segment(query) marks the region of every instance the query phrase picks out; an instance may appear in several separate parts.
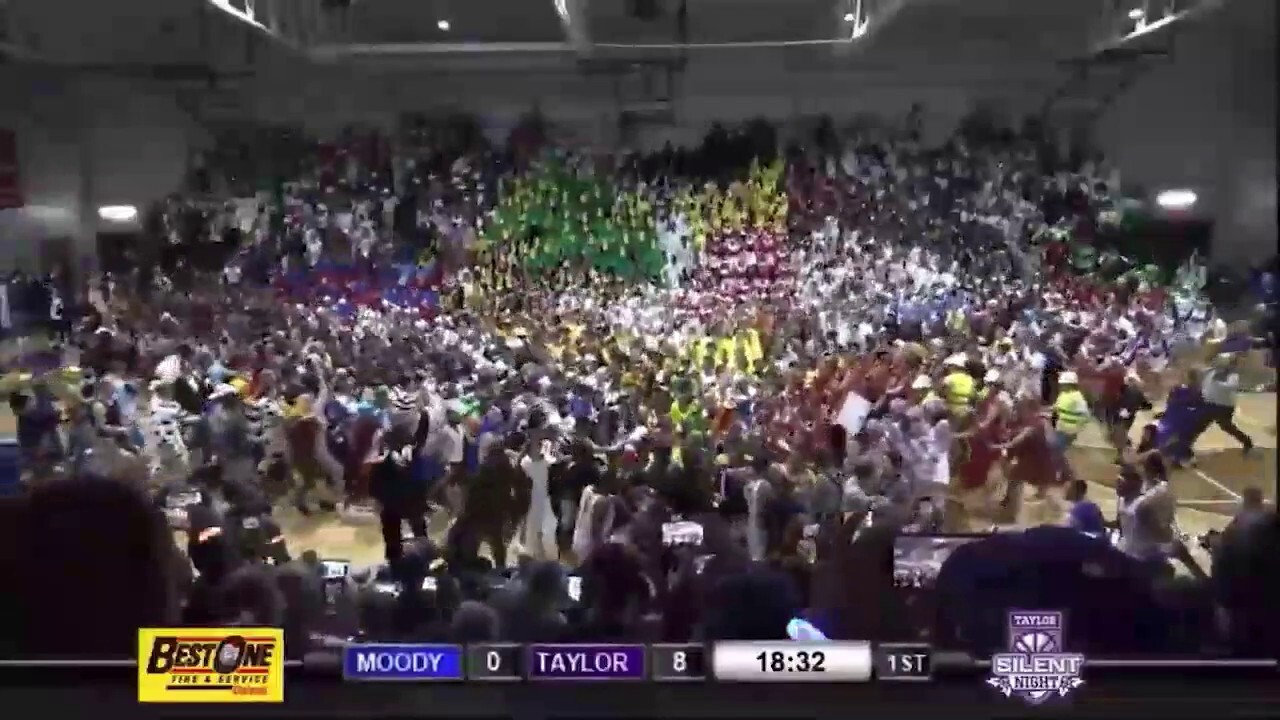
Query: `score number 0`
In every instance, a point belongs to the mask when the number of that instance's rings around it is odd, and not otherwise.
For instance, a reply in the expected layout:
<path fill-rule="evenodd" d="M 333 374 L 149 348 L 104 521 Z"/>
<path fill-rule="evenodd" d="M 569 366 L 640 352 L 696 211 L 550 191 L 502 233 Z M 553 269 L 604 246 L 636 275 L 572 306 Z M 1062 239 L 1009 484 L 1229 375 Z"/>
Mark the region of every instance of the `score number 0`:
<path fill-rule="evenodd" d="M 488 681 L 511 682 L 523 679 L 523 655 L 521 646 L 516 644 L 484 644 L 468 647 L 468 679 Z"/>

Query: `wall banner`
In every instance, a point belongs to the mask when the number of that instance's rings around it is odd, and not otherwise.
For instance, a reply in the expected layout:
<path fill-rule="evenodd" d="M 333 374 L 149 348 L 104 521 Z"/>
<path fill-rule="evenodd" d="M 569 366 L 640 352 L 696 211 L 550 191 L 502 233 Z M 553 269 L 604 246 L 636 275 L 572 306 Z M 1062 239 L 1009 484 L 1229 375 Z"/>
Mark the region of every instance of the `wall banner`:
<path fill-rule="evenodd" d="M 19 172 L 16 133 L 10 129 L 0 128 L 0 210 L 22 207 L 25 203 L 22 196 Z"/>

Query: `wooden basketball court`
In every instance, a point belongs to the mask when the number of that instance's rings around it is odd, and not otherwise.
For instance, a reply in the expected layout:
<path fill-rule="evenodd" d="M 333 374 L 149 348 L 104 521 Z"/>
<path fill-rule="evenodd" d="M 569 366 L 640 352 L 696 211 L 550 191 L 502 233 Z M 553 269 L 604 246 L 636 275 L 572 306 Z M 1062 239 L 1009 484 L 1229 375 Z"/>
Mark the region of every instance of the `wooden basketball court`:
<path fill-rule="evenodd" d="M 1255 449 L 1246 456 L 1237 442 L 1215 425 L 1202 435 L 1195 447 L 1196 467 L 1173 470 L 1170 481 L 1179 504 L 1178 522 L 1182 531 L 1196 536 L 1211 529 L 1221 529 L 1235 512 L 1245 488 L 1259 487 L 1270 502 L 1275 504 L 1277 479 L 1276 452 L 1276 393 L 1241 394 L 1235 418 L 1237 425 L 1255 441 Z M 1114 509 L 1115 466 L 1111 464 L 1112 454 L 1097 427 L 1088 428 L 1069 456 L 1079 473 L 1095 485 L 1091 492 L 1106 512 Z M 1135 437 L 1142 423 L 1151 421 L 1151 417 L 1142 417 L 1135 425 Z"/>
<path fill-rule="evenodd" d="M 1241 492 L 1250 485 L 1259 485 L 1274 503 L 1276 495 L 1276 397 L 1274 393 L 1242 395 L 1236 423 L 1255 439 L 1256 449 L 1246 458 L 1232 439 L 1214 426 L 1197 442 L 1198 467 L 1175 471 L 1172 481 L 1179 502 L 1178 521 L 1181 531 L 1194 536 L 1225 526 L 1237 506 Z M 303 517 L 290 507 L 277 512 L 292 549 L 312 548 L 325 557 L 348 559 L 358 564 L 381 562 L 383 557 L 382 538 L 376 522 L 350 523 L 331 517 Z M 1106 517 L 1114 517 L 1116 511 L 1115 484 L 1116 467 L 1112 464 L 1113 454 L 1104 439 L 1100 428 L 1095 425 L 1087 429 L 1069 456 L 1078 473 L 1090 482 L 1092 499 L 1100 505 Z M 1017 524 L 1025 526 L 1063 520 L 1055 505 L 1027 498 Z M 449 520 L 443 513 L 432 519 L 432 535 L 442 540 Z M 1146 415 L 1136 425 L 1136 429 L 1152 419 Z"/>
<path fill-rule="evenodd" d="M 1248 486 L 1259 486 L 1273 504 L 1276 499 L 1276 393 L 1242 394 L 1236 418 L 1238 426 L 1253 438 L 1257 447 L 1246 457 L 1233 439 L 1214 426 L 1202 436 L 1196 446 L 1197 467 L 1175 470 L 1171 479 L 1179 505 L 1177 519 L 1180 529 L 1191 537 L 1224 527 L 1238 506 L 1241 494 Z M 294 553 L 311 548 L 323 557 L 349 560 L 358 565 L 374 564 L 383 560 L 382 537 L 374 515 L 348 522 L 331 514 L 304 516 L 291 507 L 278 508 L 276 515 Z M 1091 483 L 1090 495 L 1108 518 L 1116 513 L 1114 454 L 1104 439 L 1100 427 L 1095 424 L 1088 427 L 1068 454 L 1077 474 Z M 1045 501 L 1026 498 L 1016 524 L 1022 526 L 1061 522 L 1063 506 L 1055 497 Z M 993 519 L 978 511 L 958 519 L 958 530 L 990 529 Z M 449 523 L 443 511 L 431 523 L 432 536 L 441 541 Z M 14 420 L 6 407 L 0 409 L 0 432 L 14 432 Z M 1151 417 L 1145 413 L 1135 425 L 1135 435 Z"/>

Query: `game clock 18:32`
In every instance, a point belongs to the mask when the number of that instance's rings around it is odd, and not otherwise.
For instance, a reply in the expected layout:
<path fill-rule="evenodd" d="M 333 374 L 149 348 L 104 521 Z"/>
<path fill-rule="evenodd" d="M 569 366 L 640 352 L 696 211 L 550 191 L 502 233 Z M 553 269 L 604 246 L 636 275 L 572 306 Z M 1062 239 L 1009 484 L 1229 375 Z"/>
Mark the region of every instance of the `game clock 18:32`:
<path fill-rule="evenodd" d="M 769 652 L 763 651 L 758 654 L 756 658 L 760 664 L 761 672 L 825 672 L 825 653 L 820 650 L 809 651 L 805 650 L 791 653 L 776 651 Z"/>
<path fill-rule="evenodd" d="M 715 678 L 720 681 L 761 682 L 863 682 L 871 678 L 871 645 L 864 642 L 725 642 L 714 644 L 712 663 Z"/>

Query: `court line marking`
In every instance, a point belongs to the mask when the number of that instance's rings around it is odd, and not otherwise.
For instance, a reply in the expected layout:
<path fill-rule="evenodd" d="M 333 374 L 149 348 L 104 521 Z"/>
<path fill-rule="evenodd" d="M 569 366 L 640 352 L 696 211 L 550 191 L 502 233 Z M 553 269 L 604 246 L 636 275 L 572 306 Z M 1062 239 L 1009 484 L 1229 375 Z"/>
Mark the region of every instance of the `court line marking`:
<path fill-rule="evenodd" d="M 1243 412 L 1237 407 L 1236 413 L 1244 424 L 1259 430 L 1264 434 L 1271 434 L 1274 438 L 1275 430 L 1274 421 L 1270 421 L 1254 417 L 1252 414 Z"/>
<path fill-rule="evenodd" d="M 1179 500 L 1177 504 L 1181 507 L 1211 506 L 1209 507 L 1220 506 L 1238 506 L 1240 501 L 1234 500 Z"/>
<path fill-rule="evenodd" d="M 1266 413 L 1263 413 L 1264 417 L 1260 419 L 1250 412 L 1245 411 L 1242 405 L 1238 400 L 1235 407 L 1236 414 L 1249 423 L 1258 425 L 1265 427 L 1268 421 L 1266 418 Z M 1259 398 L 1268 395 L 1276 395 L 1275 391 L 1266 393 L 1248 393 L 1249 397 Z"/>
<path fill-rule="evenodd" d="M 1222 492 L 1233 498 L 1238 502 L 1242 499 L 1241 495 L 1234 491 L 1201 470 L 1197 468 L 1188 468 L 1192 473 Z"/>

